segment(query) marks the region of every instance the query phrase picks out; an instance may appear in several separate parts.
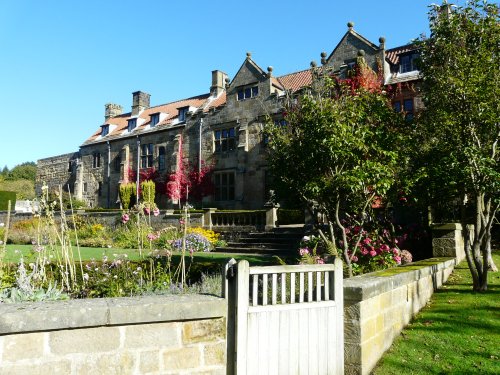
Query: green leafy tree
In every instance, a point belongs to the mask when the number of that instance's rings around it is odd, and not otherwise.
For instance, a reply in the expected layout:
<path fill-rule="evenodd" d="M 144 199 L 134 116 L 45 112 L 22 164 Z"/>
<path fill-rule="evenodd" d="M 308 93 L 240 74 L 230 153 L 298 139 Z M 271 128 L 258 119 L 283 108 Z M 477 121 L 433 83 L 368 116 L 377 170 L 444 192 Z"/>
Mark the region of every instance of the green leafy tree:
<path fill-rule="evenodd" d="M 421 120 L 420 137 L 425 164 L 418 173 L 422 177 L 420 185 L 426 185 L 430 198 L 455 199 L 459 202 L 467 262 L 472 274 L 474 291 L 483 291 L 487 289 L 487 277 L 491 254 L 491 230 L 500 200 L 500 176 L 498 143 L 500 132 L 500 25 L 498 4 L 492 4 L 485 1 L 471 0 L 466 6 L 453 9 L 447 3 L 430 11 L 431 33 L 429 38 L 420 41 L 421 51 L 421 71 L 423 75 L 423 97 L 426 108 Z M 468 224 L 475 224 L 472 234 L 468 229 Z"/>
<path fill-rule="evenodd" d="M 6 179 L 11 180 L 29 180 L 35 182 L 37 168 L 35 162 L 26 162 L 16 166 L 11 170 L 7 173 Z"/>
<path fill-rule="evenodd" d="M 358 58 L 358 78 L 341 82 L 324 73 L 315 72 L 316 77 L 311 89 L 285 105 L 286 126 L 270 123 L 266 128 L 269 135 L 269 164 L 275 182 L 284 184 L 301 198 L 309 208 L 320 212 L 326 218 L 327 230 L 318 229 L 329 253 L 335 255 L 339 254 L 338 243 L 350 276 L 352 272 L 351 259 L 359 249 L 350 249 L 342 219 L 349 217 L 362 227 L 374 202 L 381 199 L 394 187 L 399 167 L 403 163 L 397 150 L 402 139 L 400 129 L 404 126 L 402 116 L 394 112 L 386 95 L 382 92 L 380 81 L 376 86 L 363 71 L 367 69 L 363 59 Z"/>

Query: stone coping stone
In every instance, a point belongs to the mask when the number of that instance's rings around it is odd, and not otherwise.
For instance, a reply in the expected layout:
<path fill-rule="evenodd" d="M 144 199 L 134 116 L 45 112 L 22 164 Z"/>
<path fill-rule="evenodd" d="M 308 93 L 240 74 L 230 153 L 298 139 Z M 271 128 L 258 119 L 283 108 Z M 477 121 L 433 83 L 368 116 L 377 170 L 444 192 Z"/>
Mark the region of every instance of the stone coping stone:
<path fill-rule="evenodd" d="M 227 303 L 225 299 L 213 296 L 188 294 L 184 295 L 149 296 L 58 301 L 0 304 L 0 335 L 30 332 L 105 326 L 125 325 L 175 321 L 197 320 L 223 317 L 227 316 Z"/>
<path fill-rule="evenodd" d="M 462 225 L 459 223 L 435 223 L 431 225 L 431 229 L 434 230 L 450 231 L 455 230 L 462 230 Z"/>
<path fill-rule="evenodd" d="M 349 300 L 362 301 L 411 283 L 456 265 L 456 259 L 451 257 L 444 257 L 442 258 L 431 258 L 424 260 L 411 263 L 393 268 L 353 277 L 348 279 L 344 279 L 344 299 Z"/>

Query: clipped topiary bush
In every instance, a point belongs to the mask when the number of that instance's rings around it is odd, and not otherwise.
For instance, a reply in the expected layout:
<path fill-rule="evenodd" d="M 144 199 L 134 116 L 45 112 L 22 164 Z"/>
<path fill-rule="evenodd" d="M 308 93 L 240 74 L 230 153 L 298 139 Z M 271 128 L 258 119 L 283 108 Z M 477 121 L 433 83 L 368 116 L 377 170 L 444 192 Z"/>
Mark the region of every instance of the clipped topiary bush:
<path fill-rule="evenodd" d="M 130 204 L 133 196 L 135 196 L 136 188 L 136 184 L 134 183 L 127 183 L 125 184 L 121 184 L 119 188 L 120 199 L 123 207 L 126 210 L 130 208 Z"/>
<path fill-rule="evenodd" d="M 0 191 L 0 210 L 7 210 L 8 208 L 8 202 L 10 199 L 11 203 L 11 210 L 13 211 L 15 207 L 16 199 L 16 193 L 11 191 Z"/>

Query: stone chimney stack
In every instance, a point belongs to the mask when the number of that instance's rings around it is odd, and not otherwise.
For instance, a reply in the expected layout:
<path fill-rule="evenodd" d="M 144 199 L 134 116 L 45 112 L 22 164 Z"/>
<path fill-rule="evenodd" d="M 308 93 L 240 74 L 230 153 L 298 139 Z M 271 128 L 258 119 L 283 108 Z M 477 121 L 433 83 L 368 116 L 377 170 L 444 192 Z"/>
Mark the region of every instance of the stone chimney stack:
<path fill-rule="evenodd" d="M 105 104 L 105 121 L 113 117 L 115 117 L 122 114 L 123 112 L 123 107 L 120 105 L 112 103 L 109 103 Z"/>
<path fill-rule="evenodd" d="M 132 110 L 132 116 L 136 116 L 142 111 L 150 107 L 150 94 L 141 91 L 137 91 L 132 94 L 133 95 Z"/>
<path fill-rule="evenodd" d="M 210 88 L 210 92 L 212 96 L 216 97 L 218 96 L 224 91 L 226 83 L 226 79 L 228 78 L 227 74 L 223 72 L 218 70 L 214 70 L 213 72 L 212 70 L 212 84 Z"/>

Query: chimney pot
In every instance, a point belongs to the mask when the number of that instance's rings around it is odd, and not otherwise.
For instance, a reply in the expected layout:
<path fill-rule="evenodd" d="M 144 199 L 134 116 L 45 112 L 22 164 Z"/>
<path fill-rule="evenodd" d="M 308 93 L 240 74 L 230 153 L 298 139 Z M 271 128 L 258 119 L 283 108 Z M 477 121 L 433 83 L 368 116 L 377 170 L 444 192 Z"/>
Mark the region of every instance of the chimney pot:
<path fill-rule="evenodd" d="M 132 93 L 133 97 L 132 106 L 132 116 L 136 116 L 141 112 L 146 109 L 150 107 L 150 94 L 141 91 L 137 91 Z"/>
<path fill-rule="evenodd" d="M 122 114 L 123 112 L 123 107 L 120 105 L 112 103 L 108 103 L 106 104 L 105 105 L 105 121 L 109 120 L 110 118 L 115 117 Z"/>

